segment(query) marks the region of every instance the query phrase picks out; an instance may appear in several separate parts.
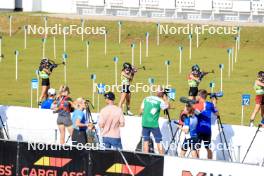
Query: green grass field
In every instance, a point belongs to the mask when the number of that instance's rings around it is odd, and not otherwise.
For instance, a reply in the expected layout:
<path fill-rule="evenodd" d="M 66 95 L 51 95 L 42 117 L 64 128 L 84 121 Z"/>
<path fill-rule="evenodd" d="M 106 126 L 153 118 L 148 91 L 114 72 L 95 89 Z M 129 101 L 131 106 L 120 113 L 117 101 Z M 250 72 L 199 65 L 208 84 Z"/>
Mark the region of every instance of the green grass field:
<path fill-rule="evenodd" d="M 118 43 L 118 27 L 117 22 L 103 21 L 89 21 L 85 25 L 92 26 L 105 26 L 109 33 L 108 38 L 108 51 L 106 57 L 104 54 L 104 36 L 93 35 L 85 36 L 85 40 L 91 41 L 90 52 L 90 65 L 88 70 L 86 67 L 86 47 L 85 43 L 81 41 L 81 36 L 76 35 L 67 37 L 67 52 L 69 56 L 67 68 L 68 84 L 70 86 L 72 98 L 83 97 L 88 97 L 91 99 L 92 82 L 90 79 L 90 74 L 95 73 L 98 76 L 96 82 L 101 82 L 107 84 L 114 84 L 114 67 L 113 56 L 119 56 L 118 69 L 120 73 L 122 63 L 126 61 L 131 62 L 131 51 L 130 44 L 134 41 L 136 45 L 135 52 L 135 65 L 139 67 L 139 40 L 143 39 L 143 65 L 148 69 L 145 71 L 138 71 L 133 83 L 140 82 L 148 84 L 148 77 L 154 77 L 156 84 L 166 84 L 166 69 L 164 61 L 169 59 L 172 63 L 169 69 L 170 84 L 176 88 L 176 101 L 171 103 L 175 109 L 171 111 L 171 116 L 177 117 L 183 106 L 178 100 L 180 96 L 186 96 L 188 91 L 188 87 L 186 78 L 191 66 L 196 63 L 200 65 L 203 70 L 207 71 L 214 69 L 216 73 L 207 75 L 199 87 L 209 89 L 209 82 L 214 80 L 216 84 L 215 91 L 220 90 L 220 71 L 218 65 L 221 63 L 225 64 L 224 73 L 224 97 L 220 99 L 218 105 L 224 123 L 240 124 L 241 112 L 241 94 L 248 93 L 252 94 L 251 102 L 251 106 L 245 108 L 245 124 L 247 124 L 254 105 L 254 95 L 253 84 L 256 77 L 256 73 L 263 68 L 264 62 L 264 28 L 258 27 L 242 27 L 241 32 L 241 46 L 237 62 L 229 80 L 227 75 L 228 65 L 228 60 L 227 49 L 234 46 L 234 36 L 230 35 L 212 35 L 206 34 L 200 37 L 200 48 L 195 47 L 196 41 L 194 36 L 193 41 L 193 46 L 192 61 L 189 60 L 189 43 L 187 35 L 162 35 L 160 38 L 160 46 L 156 46 L 156 23 L 129 22 L 123 21 L 122 32 L 122 41 L 120 46 Z M 0 104 L 5 105 L 30 106 L 30 82 L 32 78 L 36 77 L 35 72 L 39 65 L 39 62 L 42 56 L 42 49 L 41 36 L 28 36 L 27 49 L 24 49 L 24 33 L 21 27 L 26 24 L 44 26 L 43 18 L 34 14 L 13 14 L 13 36 L 9 37 L 8 14 L 4 13 L 0 15 L 0 33 L 3 37 L 3 45 L 2 50 L 5 57 L 0 64 Z M 51 86 L 58 89 L 60 85 L 64 83 L 63 67 L 59 67 L 53 71 L 51 78 Z M 132 94 L 132 112 L 137 113 L 141 102 L 144 97 L 150 94 L 140 92 Z M 80 20 L 71 20 L 55 18 L 48 18 L 48 25 L 61 24 L 76 24 L 80 25 Z M 63 36 L 57 36 L 57 58 L 55 61 L 60 62 L 63 50 Z M 46 55 L 53 60 L 53 41 L 51 36 L 47 39 L 46 50 Z M 14 52 L 16 48 L 20 51 L 19 60 L 19 74 L 18 81 L 15 80 L 15 57 Z M 179 55 L 178 46 L 184 46 L 183 55 L 183 72 L 179 75 Z M 150 32 L 149 55 L 148 59 L 145 56 L 145 32 Z M 104 106 L 103 97 L 100 97 L 100 107 Z M 171 26 L 179 26 L 182 24 L 171 24 Z M 119 94 L 117 100 L 119 102 Z"/>

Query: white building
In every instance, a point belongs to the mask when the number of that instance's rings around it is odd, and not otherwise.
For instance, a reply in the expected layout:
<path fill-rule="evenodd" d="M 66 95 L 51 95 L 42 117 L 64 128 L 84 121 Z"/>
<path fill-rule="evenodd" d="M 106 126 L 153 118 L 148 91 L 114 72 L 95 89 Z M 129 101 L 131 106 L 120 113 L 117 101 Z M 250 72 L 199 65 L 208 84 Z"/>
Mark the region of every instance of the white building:
<path fill-rule="evenodd" d="M 264 20 L 264 0 L 0 0 L 0 9 L 22 9 L 26 12 L 35 12 L 37 11 L 55 13 L 75 13 L 83 15 L 103 15 L 124 16 L 141 17 L 162 18 L 177 19 L 200 20 L 210 20 L 233 21 L 260 22 L 261 24 Z"/>

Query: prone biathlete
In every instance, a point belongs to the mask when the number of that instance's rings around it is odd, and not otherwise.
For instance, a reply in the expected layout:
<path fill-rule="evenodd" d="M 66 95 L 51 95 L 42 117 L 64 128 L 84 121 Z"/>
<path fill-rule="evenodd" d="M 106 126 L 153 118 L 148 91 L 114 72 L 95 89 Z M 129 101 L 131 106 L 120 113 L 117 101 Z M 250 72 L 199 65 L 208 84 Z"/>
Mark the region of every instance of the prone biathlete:
<path fill-rule="evenodd" d="M 259 111 L 261 111 L 261 115 L 262 121 L 261 119 L 261 124 L 264 124 L 264 71 L 259 71 L 257 77 L 257 79 L 255 81 L 254 88 L 256 96 L 255 97 L 255 107 L 253 113 L 251 114 L 249 126 L 252 127 L 254 126 L 254 121 L 256 116 Z"/>

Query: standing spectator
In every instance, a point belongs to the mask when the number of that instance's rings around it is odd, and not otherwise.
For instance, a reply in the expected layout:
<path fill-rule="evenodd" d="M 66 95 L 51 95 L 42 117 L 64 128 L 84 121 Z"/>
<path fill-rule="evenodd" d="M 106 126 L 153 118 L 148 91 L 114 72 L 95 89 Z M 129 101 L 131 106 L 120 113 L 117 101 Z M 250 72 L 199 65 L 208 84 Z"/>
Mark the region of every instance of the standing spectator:
<path fill-rule="evenodd" d="M 198 120 L 197 131 L 198 135 L 199 143 L 203 142 L 208 154 L 208 159 L 212 159 L 212 150 L 210 149 L 211 139 L 211 133 L 212 135 L 211 128 L 211 119 L 213 114 L 220 118 L 219 113 L 215 106 L 216 102 L 216 100 L 217 99 L 213 98 L 214 104 L 212 103 L 207 101 L 206 100 L 208 94 L 206 90 L 200 89 L 202 90 L 199 90 L 197 98 L 198 103 L 193 106 L 195 115 L 197 116 Z M 201 147 L 201 144 L 197 146 Z"/>
<path fill-rule="evenodd" d="M 120 133 L 120 127 L 124 127 L 125 125 L 125 120 L 123 114 L 122 109 L 114 104 L 115 96 L 112 92 L 109 92 L 104 95 L 107 106 L 106 106 L 100 111 L 99 118 L 99 126 L 101 130 L 101 135 L 103 138 L 103 142 L 106 148 L 109 148 L 122 149 L 122 145 Z"/>
<path fill-rule="evenodd" d="M 67 129 L 71 137 L 72 135 L 73 130 L 72 126 L 71 115 L 72 107 L 74 107 L 74 105 L 71 98 L 69 97 L 70 91 L 69 87 L 64 85 L 60 87 L 60 94 L 55 103 L 56 105 L 57 103 L 57 108 L 55 112 L 59 113 L 58 114 L 57 123 L 60 133 L 60 144 L 64 144 L 65 142 L 65 128 Z"/>
<path fill-rule="evenodd" d="M 85 107 L 85 102 L 83 98 L 78 98 L 75 102 L 75 109 L 72 116 L 73 127 L 73 131 L 72 140 L 73 145 L 78 145 L 76 144 L 80 143 L 84 145 L 87 143 L 87 138 L 86 131 L 88 126 L 87 121 L 87 120 L 83 111 L 84 111 Z"/>
<path fill-rule="evenodd" d="M 180 127 L 185 134 L 185 138 L 182 146 L 180 156 L 183 157 L 184 157 L 188 149 L 190 149 L 192 157 L 193 158 L 198 158 L 198 154 L 197 149 L 199 145 L 198 141 L 198 137 L 197 130 L 198 120 L 194 113 L 194 110 L 190 104 L 186 104 L 186 108 L 185 109 L 181 115 L 181 119 L 183 120 L 183 124 L 182 128 L 180 125 Z"/>
<path fill-rule="evenodd" d="M 41 109 L 52 109 L 52 105 L 54 101 L 56 94 L 56 90 L 52 88 L 51 87 L 48 91 L 48 99 L 45 100 L 41 105 Z"/>
<path fill-rule="evenodd" d="M 142 122 L 142 134 L 144 141 L 144 152 L 148 153 L 149 149 L 150 132 L 154 135 L 155 141 L 156 142 L 159 154 L 163 154 L 164 153 L 162 145 L 160 143 L 162 140 L 162 135 L 159 126 L 158 120 L 160 116 L 160 111 L 169 108 L 169 102 L 167 97 L 164 93 L 164 90 L 159 85 L 157 92 L 157 96 L 150 96 L 145 98 L 142 103 L 141 106 Z"/>

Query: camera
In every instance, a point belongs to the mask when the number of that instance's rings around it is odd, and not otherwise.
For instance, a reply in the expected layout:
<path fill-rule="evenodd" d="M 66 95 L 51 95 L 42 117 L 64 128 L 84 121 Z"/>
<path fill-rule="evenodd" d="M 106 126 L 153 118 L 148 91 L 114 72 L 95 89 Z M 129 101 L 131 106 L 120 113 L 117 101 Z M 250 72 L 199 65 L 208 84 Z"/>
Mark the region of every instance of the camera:
<path fill-rule="evenodd" d="M 209 98 L 218 98 L 223 97 L 223 93 L 221 90 L 220 92 L 213 93 L 209 93 L 207 94 L 211 97 Z"/>

